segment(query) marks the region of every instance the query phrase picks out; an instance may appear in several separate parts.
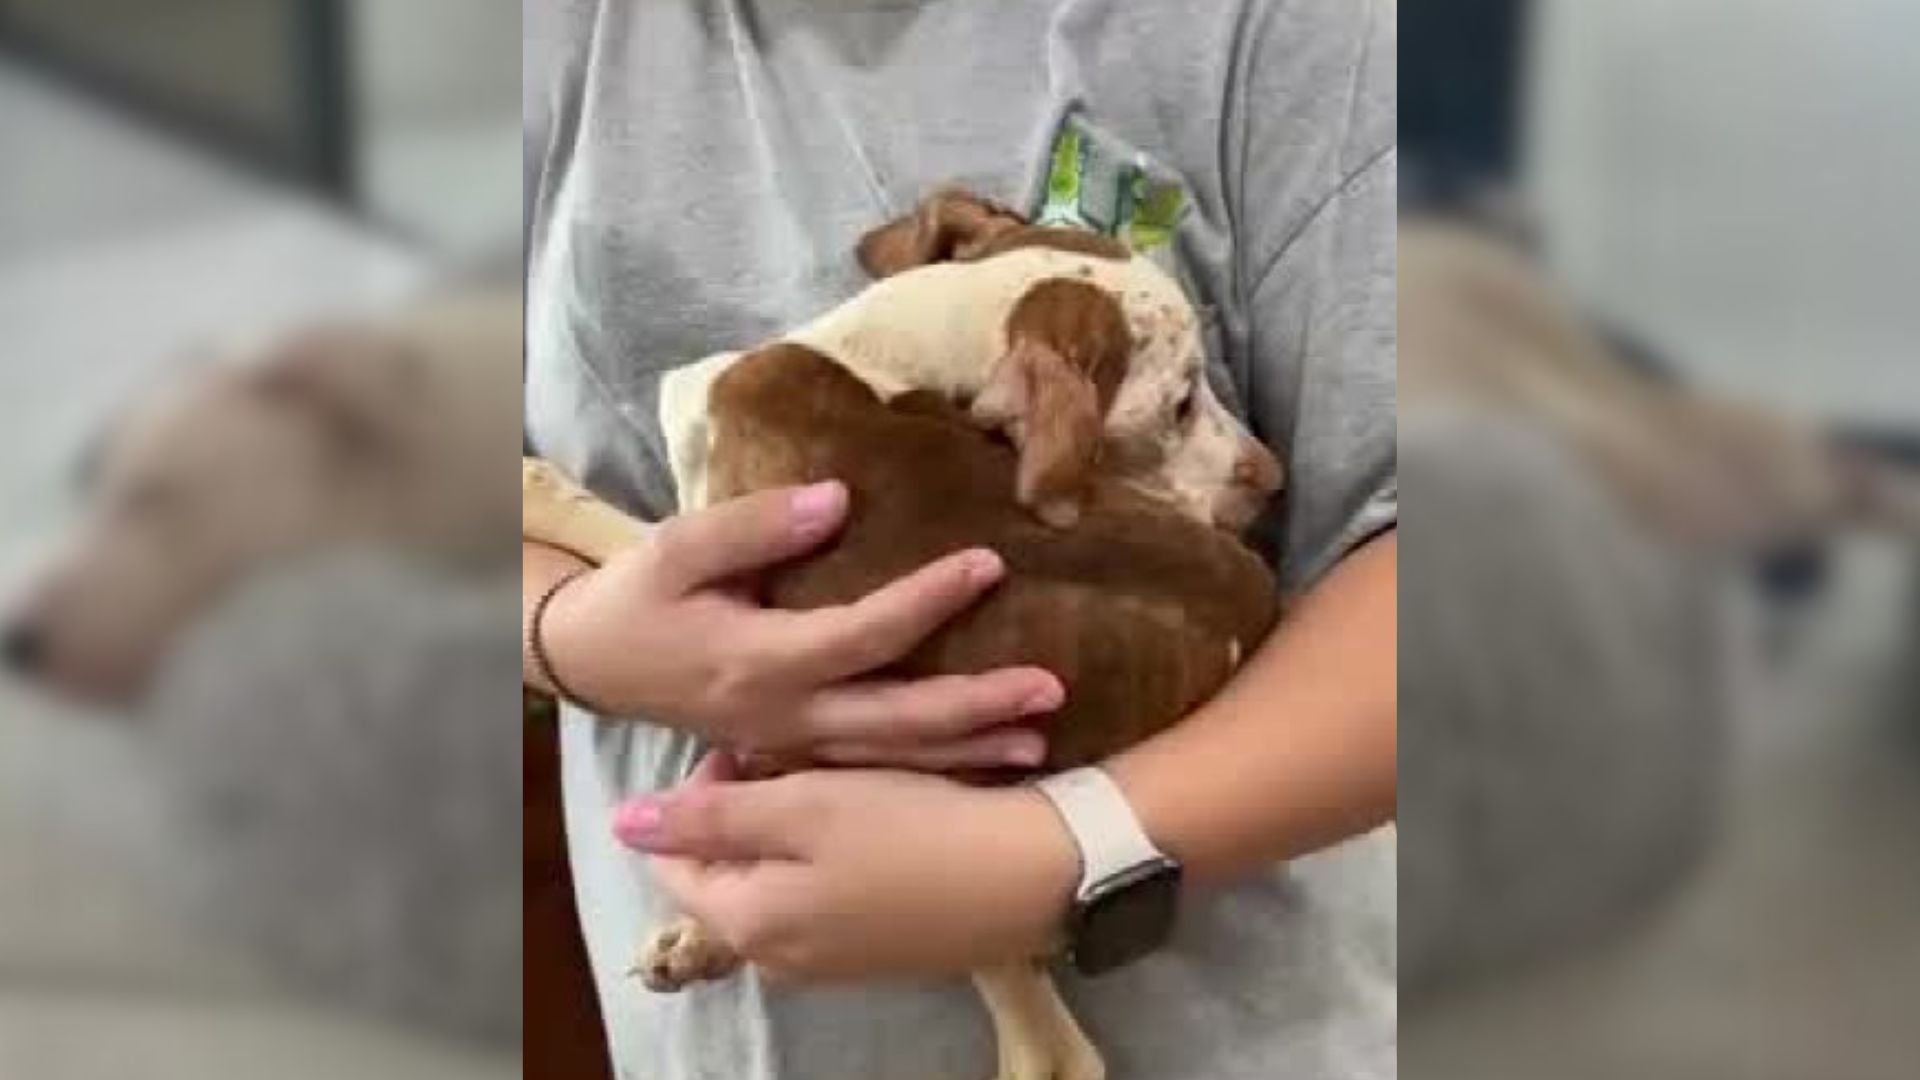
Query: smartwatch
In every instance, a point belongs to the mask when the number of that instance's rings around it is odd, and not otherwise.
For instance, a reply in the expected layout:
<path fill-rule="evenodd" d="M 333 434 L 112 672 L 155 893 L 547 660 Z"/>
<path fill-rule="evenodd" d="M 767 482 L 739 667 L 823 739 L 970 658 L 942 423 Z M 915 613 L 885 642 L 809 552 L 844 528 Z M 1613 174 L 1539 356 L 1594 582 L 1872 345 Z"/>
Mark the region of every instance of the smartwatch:
<path fill-rule="evenodd" d="M 1099 767 L 1081 767 L 1045 778 L 1035 784 L 1062 818 L 1080 853 L 1081 873 L 1066 924 L 1066 956 L 1076 971 L 1090 977 L 1112 971 L 1150 954 L 1170 938 L 1178 910 L 1182 876 L 1180 863 L 1155 848 L 1117 784 Z"/>

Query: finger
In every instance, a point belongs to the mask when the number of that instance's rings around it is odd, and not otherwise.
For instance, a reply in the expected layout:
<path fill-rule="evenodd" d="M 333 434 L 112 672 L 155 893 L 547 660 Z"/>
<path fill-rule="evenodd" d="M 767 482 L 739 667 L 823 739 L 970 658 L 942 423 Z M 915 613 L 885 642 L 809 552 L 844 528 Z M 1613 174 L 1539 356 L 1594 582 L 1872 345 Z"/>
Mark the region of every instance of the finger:
<path fill-rule="evenodd" d="M 742 937 L 741 927 L 752 920 L 760 902 L 754 880 L 756 868 L 773 864 L 703 863 L 695 859 L 669 856 L 655 856 L 648 861 L 656 882 L 676 909 L 708 929 L 737 951 Z"/>
<path fill-rule="evenodd" d="M 760 781 L 726 782 L 693 782 L 666 792 L 632 799 L 615 811 L 614 834 L 626 846 L 649 854 L 680 856 L 706 862 L 750 862 L 799 858 L 804 850 L 797 834 L 808 826 L 808 817 L 789 778 Z"/>
<path fill-rule="evenodd" d="M 765 654 L 788 666 L 786 673 L 793 681 L 814 685 L 837 682 L 875 670 L 903 657 L 928 635 L 979 598 L 1005 575 L 1004 563 L 988 549 L 969 549 L 940 559 L 849 604 L 796 613 L 758 622 Z"/>
<path fill-rule="evenodd" d="M 676 857 L 654 857 L 649 861 L 655 880 L 676 908 L 712 932 L 731 949 L 750 963 L 789 963 L 796 958 L 792 934 L 782 932 L 793 928 L 796 914 L 807 910 L 813 903 L 816 881 L 812 869 L 804 864 L 785 862 L 713 865 Z"/>
<path fill-rule="evenodd" d="M 844 520 L 848 505 L 848 489 L 836 480 L 807 486 L 775 489 L 734 498 L 697 511 L 674 516 L 650 532 L 649 540 L 661 587 L 675 596 L 730 577 L 748 573 L 805 553 L 835 532 Z"/>
<path fill-rule="evenodd" d="M 680 788 L 735 781 L 742 778 L 739 759 L 731 752 L 723 749 L 715 749 L 705 752 L 694 769 L 681 784 Z"/>
<path fill-rule="evenodd" d="M 1045 759 L 1046 741 L 1038 732 L 1021 729 L 1005 729 L 939 743 L 851 741 L 822 743 L 813 748 L 813 755 L 823 762 L 840 765 L 903 768 L 920 771 L 939 772 L 973 768 L 1037 767 Z"/>
<path fill-rule="evenodd" d="M 1061 681 L 1044 669 L 1020 666 L 978 675 L 941 676 L 912 681 L 869 681 L 835 684 L 816 693 L 801 707 L 800 718 L 811 740 L 892 743 L 951 741 L 1012 721 L 1053 712 L 1065 701 Z"/>
<path fill-rule="evenodd" d="M 695 859 L 675 856 L 655 856 L 648 861 L 657 882 L 678 910 L 709 926 L 713 923 L 702 914 L 713 905 L 705 899 L 714 893 L 725 890 L 726 886 L 717 884 L 722 877 L 730 874 L 738 877 L 738 865 L 703 863 Z"/>

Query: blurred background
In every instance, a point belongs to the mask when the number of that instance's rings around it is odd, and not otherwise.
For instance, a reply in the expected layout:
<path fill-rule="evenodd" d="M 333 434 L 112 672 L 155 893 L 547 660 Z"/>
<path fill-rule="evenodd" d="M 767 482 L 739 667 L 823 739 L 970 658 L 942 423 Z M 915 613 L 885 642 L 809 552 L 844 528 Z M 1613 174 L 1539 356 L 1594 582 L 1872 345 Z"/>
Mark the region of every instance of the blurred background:
<path fill-rule="evenodd" d="M 520 719 L 515 689 L 517 577 L 435 573 L 382 550 L 312 551 L 249 575 L 196 622 L 147 701 L 134 708 L 79 708 L 20 680 L 0 677 L 0 1075 L 13 1077 L 519 1076 Z M 79 460 L 194 349 L 241 334 L 268 341 L 318 319 L 381 318 L 427 294 L 477 280 L 519 280 L 519 3 L 485 0 L 0 0 L 0 444 L 0 611 L 68 539 L 87 497 L 73 482 Z"/>
<path fill-rule="evenodd" d="M 1763 545 L 1665 536 L 1609 488 L 1607 463 L 1582 452 L 1577 424 L 1638 423 L 1653 402 L 1740 404 L 1861 452 L 1889 477 L 1920 467 L 1920 312 L 1911 301 L 1920 275 L 1920 7 L 1891 0 L 1809 5 L 1780 0 L 1438 0 L 1402 8 L 1402 556 L 1402 1075 L 1415 1080 L 1498 1077 L 1898 1078 L 1920 1069 L 1912 1006 L 1920 985 L 1920 531 L 1817 517 Z M 1557 400 L 1408 391 L 1431 322 L 1410 323 L 1411 306 L 1444 287 L 1410 272 L 1407 221 L 1444 217 L 1506 242 L 1606 347 L 1576 365 L 1544 348 L 1502 355 L 1503 371 L 1543 373 Z M 1784 480 L 1784 471 L 1694 492 L 1697 506 Z"/>

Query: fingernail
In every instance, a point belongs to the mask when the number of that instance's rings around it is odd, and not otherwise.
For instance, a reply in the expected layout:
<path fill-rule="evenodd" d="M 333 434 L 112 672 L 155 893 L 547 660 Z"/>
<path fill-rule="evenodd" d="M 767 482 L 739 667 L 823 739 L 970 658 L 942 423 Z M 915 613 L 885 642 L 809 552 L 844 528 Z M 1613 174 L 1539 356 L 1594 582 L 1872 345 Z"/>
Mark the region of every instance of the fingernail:
<path fill-rule="evenodd" d="M 1024 715 L 1055 711 L 1064 703 L 1064 691 L 1058 682 L 1049 681 L 1028 695 L 1021 706 Z"/>
<path fill-rule="evenodd" d="M 1038 766 L 1045 758 L 1045 742 L 1037 737 L 1020 739 L 1009 746 L 1005 756 L 1008 764 L 1018 766 Z"/>
<path fill-rule="evenodd" d="M 790 519 L 793 529 L 802 536 L 813 536 L 831 527 L 840 515 L 844 506 L 846 495 L 845 487 L 837 481 L 828 481 L 801 488 L 792 495 L 790 505 Z"/>
<path fill-rule="evenodd" d="M 990 584 L 1000 577 L 1004 568 L 1003 562 L 995 552 L 983 549 L 971 552 L 965 557 L 964 574 L 967 581 L 976 586 Z"/>
<path fill-rule="evenodd" d="M 660 830 L 663 818 L 662 807 L 658 800 L 647 798 L 631 800 L 619 808 L 612 828 L 616 836 L 626 846 L 639 847 L 656 838 Z"/>

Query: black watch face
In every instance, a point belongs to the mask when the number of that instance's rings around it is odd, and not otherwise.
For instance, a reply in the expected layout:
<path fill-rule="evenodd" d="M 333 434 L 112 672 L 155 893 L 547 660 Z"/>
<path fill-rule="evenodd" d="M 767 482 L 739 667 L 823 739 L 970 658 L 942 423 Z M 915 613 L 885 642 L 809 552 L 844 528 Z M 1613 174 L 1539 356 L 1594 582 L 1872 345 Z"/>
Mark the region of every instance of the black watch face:
<path fill-rule="evenodd" d="M 1073 967 L 1083 975 L 1098 975 L 1126 965 L 1158 948 L 1171 934 L 1177 909 L 1182 876 L 1179 864 L 1169 861 L 1145 864 L 1102 884 L 1075 907 L 1071 937 Z"/>

